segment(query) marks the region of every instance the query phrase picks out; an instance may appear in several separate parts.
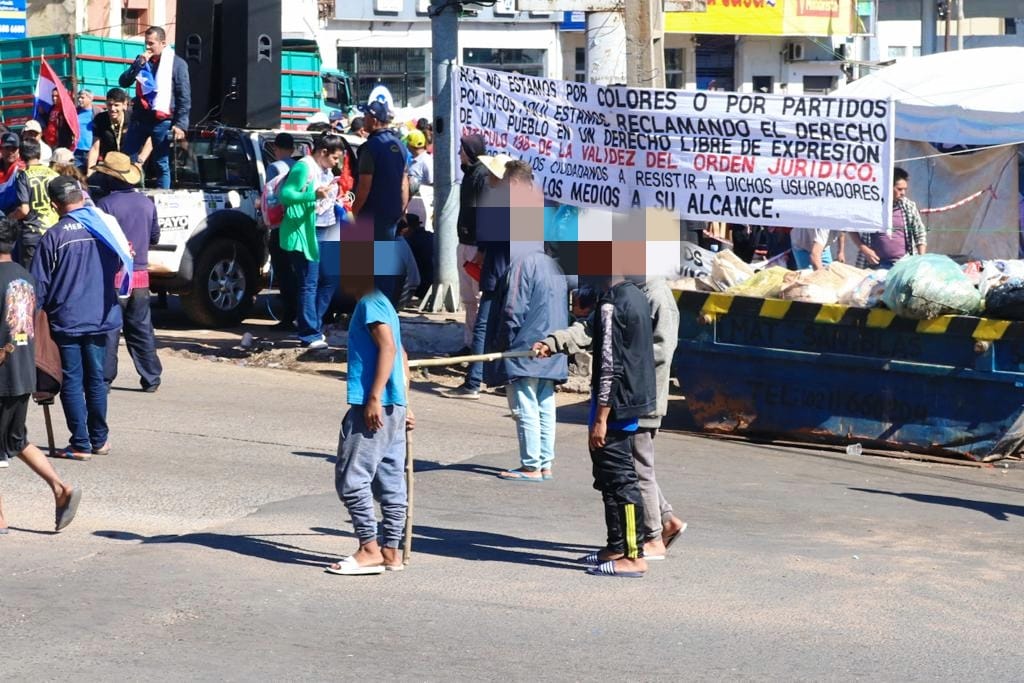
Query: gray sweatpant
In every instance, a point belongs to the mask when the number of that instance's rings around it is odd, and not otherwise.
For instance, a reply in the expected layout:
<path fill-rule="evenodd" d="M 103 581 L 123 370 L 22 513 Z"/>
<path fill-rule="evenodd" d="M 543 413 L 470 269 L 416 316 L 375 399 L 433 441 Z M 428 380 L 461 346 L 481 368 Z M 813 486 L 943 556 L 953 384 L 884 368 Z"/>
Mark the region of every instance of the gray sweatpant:
<path fill-rule="evenodd" d="M 663 520 L 673 513 L 673 508 L 666 500 L 656 480 L 655 471 L 654 437 L 658 430 L 641 428 L 635 434 L 633 442 L 633 457 L 644 507 L 645 541 L 659 539 L 663 531 Z"/>
<path fill-rule="evenodd" d="M 361 545 L 378 539 L 378 528 L 374 499 L 379 500 L 383 519 L 383 546 L 390 548 L 399 548 L 403 539 L 407 512 L 407 492 L 405 476 L 406 410 L 405 406 L 388 406 L 384 408 L 383 429 L 372 433 L 365 424 L 363 406 L 352 405 L 342 420 L 335 474 L 335 487 L 351 518 L 357 538 Z"/>

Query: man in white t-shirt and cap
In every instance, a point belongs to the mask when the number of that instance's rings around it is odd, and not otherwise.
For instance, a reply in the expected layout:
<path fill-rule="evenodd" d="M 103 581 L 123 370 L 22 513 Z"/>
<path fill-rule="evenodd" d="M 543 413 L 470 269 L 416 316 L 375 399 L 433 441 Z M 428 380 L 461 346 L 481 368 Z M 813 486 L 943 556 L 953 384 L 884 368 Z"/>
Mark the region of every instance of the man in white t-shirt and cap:
<path fill-rule="evenodd" d="M 22 134 L 23 140 L 34 140 L 39 143 L 41 152 L 40 157 L 40 161 L 44 164 L 50 164 L 52 157 L 52 148 L 42 140 L 42 129 L 41 125 L 38 121 L 33 119 L 26 122 Z"/>

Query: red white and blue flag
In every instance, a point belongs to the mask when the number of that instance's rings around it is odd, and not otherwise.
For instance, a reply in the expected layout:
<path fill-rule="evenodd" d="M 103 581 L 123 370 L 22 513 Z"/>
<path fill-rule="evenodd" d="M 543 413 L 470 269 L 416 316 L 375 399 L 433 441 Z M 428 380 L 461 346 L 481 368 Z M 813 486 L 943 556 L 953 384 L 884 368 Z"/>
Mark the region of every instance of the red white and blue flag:
<path fill-rule="evenodd" d="M 57 91 L 60 104 L 60 109 L 73 137 L 71 149 L 75 149 L 80 133 L 76 103 L 56 73 L 43 57 L 41 61 L 40 71 L 35 92 L 35 105 L 33 118 L 39 122 L 45 131 L 50 119 L 50 115 L 53 108 L 53 92 Z"/>

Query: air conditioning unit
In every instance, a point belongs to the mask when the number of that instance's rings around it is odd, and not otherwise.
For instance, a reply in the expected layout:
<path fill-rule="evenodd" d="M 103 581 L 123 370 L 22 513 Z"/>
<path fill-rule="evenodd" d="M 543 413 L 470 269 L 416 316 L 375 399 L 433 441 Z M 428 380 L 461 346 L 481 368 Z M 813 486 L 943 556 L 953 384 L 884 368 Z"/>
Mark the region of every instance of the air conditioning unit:
<path fill-rule="evenodd" d="M 805 61 L 805 46 L 801 43 L 797 43 L 787 43 L 785 46 L 785 60 L 788 62 Z"/>

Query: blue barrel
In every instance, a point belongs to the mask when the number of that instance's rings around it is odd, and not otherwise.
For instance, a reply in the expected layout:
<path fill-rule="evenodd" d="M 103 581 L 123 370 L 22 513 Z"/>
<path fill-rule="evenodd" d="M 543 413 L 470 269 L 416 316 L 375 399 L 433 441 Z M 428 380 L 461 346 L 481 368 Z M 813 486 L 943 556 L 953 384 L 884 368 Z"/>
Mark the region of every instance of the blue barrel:
<path fill-rule="evenodd" d="M 1019 452 L 1024 438 L 1024 323 L 971 317 L 948 316 L 926 321 L 897 318 L 891 311 L 692 292 L 679 292 L 680 342 L 674 363 L 686 401 L 687 420 L 699 431 L 798 441 L 848 443 L 991 461 Z"/>

